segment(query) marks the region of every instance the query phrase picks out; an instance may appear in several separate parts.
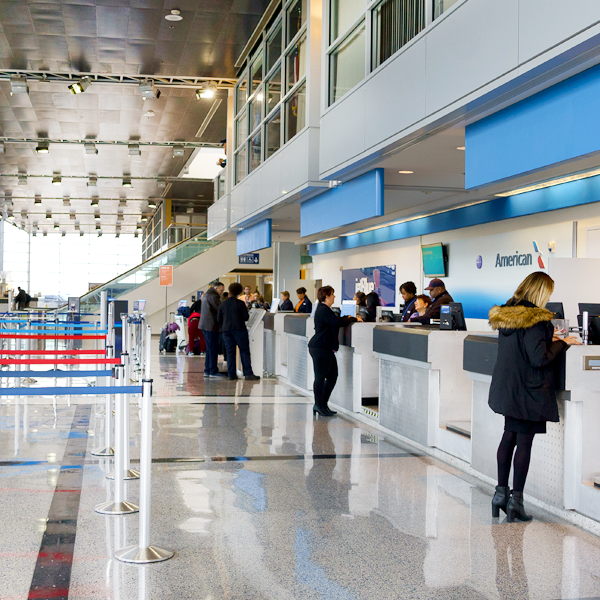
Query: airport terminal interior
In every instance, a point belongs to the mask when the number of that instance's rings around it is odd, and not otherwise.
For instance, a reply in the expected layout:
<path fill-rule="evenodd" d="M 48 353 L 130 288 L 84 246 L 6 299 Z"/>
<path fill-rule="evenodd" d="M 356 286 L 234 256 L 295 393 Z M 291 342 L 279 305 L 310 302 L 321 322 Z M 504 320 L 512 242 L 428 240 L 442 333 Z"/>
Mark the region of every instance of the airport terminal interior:
<path fill-rule="evenodd" d="M 600 4 L 592 0 L 284 0 L 1 0 L 0 5 L 0 477 L 0 600 L 339 600 L 599 600 L 600 596 L 600 186 Z"/>

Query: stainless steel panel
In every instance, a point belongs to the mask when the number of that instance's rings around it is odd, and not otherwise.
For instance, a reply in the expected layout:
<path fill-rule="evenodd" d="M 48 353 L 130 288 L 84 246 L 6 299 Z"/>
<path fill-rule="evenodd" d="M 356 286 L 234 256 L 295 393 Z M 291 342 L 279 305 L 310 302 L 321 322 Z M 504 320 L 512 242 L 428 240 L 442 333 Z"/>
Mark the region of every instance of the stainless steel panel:
<path fill-rule="evenodd" d="M 288 346 L 287 362 L 288 370 L 288 381 L 293 384 L 298 386 L 304 389 L 308 389 L 308 373 L 310 357 L 308 351 L 308 338 L 289 334 L 283 334 L 287 336 Z M 312 370 L 312 363 L 310 367 Z"/>
<path fill-rule="evenodd" d="M 346 347 L 341 347 L 336 354 L 339 376 L 335 387 L 331 397 L 331 402 L 348 410 L 353 412 L 353 395 L 354 391 L 353 380 L 353 349 Z"/>

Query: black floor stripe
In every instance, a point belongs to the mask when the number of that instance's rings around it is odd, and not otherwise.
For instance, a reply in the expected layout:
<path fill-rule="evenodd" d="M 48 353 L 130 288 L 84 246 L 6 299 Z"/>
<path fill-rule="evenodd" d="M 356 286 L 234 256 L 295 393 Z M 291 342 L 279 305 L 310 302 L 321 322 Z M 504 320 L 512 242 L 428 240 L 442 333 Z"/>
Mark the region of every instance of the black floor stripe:
<path fill-rule="evenodd" d="M 31 583 L 28 599 L 43 599 L 64 600 L 68 599 L 82 483 L 88 437 L 87 433 L 92 406 L 88 404 L 81 404 L 76 406 L 71 428 L 52 501 L 50 507 L 46 526 Z"/>

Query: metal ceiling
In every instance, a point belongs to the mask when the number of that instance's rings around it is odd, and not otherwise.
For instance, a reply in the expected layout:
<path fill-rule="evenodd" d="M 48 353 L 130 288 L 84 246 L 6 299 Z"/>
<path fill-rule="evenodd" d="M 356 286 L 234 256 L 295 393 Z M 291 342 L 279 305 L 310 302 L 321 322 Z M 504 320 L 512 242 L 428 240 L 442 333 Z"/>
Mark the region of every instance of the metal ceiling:
<path fill-rule="evenodd" d="M 34 222 L 43 223 L 48 210 L 63 231 L 72 232 L 76 221 L 84 231 L 95 231 L 94 211 L 100 209 L 102 232 L 114 232 L 118 221 L 122 233 L 133 233 L 142 213 L 149 213 L 146 198 L 158 198 L 166 191 L 156 186 L 156 177 L 177 177 L 197 145 L 213 145 L 225 138 L 227 102 L 214 103 L 227 97 L 227 88 L 236 76 L 234 63 L 265 10 L 269 0 L 70 0 L 45 2 L 0 1 L 0 141 L 5 141 L 5 152 L 0 155 L 0 198 L 5 195 L 4 209 L 12 210 L 16 224 L 22 223 L 21 211 L 27 211 L 26 225 L 29 230 Z M 207 205 L 207 183 L 180 180 L 166 188 L 170 196 Z M 214 100 L 197 100 L 194 86 L 204 78 L 212 78 L 220 87 Z M 161 93 L 159 99 L 143 100 L 136 84 L 144 77 L 154 77 Z M 16 71 L 28 75 L 29 93 L 11 93 L 10 74 Z M 83 94 L 74 95 L 68 90 L 69 80 L 89 73 L 92 83 Z M 163 144 L 187 142 L 184 156 L 174 158 L 172 148 Z M 35 148 L 39 139 L 51 139 L 49 154 L 37 154 Z M 97 141 L 98 154 L 85 154 L 82 141 Z M 170 22 L 164 18 L 173 9 L 180 9 L 183 21 Z M 127 143 L 140 142 L 141 156 L 129 156 Z M 199 139 L 195 137 L 210 112 L 214 113 Z M 132 176 L 133 188 L 123 188 L 121 177 Z M 87 176 L 98 176 L 97 188 L 87 186 Z M 62 175 L 62 186 L 52 186 L 52 175 Z M 18 173 L 28 174 L 27 185 L 18 185 Z M 100 197 L 99 207 L 90 206 L 92 196 Z M 65 206 L 64 197 L 70 197 L 70 206 Z"/>

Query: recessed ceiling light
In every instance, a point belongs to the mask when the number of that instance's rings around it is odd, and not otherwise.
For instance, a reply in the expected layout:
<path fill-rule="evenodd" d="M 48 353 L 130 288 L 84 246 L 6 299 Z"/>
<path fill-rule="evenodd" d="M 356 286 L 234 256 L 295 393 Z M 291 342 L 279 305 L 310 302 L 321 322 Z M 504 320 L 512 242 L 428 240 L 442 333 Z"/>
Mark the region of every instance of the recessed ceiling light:
<path fill-rule="evenodd" d="M 401 170 L 397 173 L 402 174 L 413 174 L 414 172 L 415 171 L 407 170 Z"/>
<path fill-rule="evenodd" d="M 465 146 L 462 146 L 455 148 L 460 151 L 465 151 L 466 147 Z"/>
<path fill-rule="evenodd" d="M 42 204 L 42 200 L 41 196 L 42 195 L 36 194 L 34 198 L 34 204 Z"/>
<path fill-rule="evenodd" d="M 52 185 L 59 186 L 61 185 L 62 181 L 62 180 L 61 176 L 54 176 L 52 180 Z"/>
<path fill-rule="evenodd" d="M 36 153 L 41 154 L 48 154 L 49 152 L 49 142 L 39 142 L 39 144 L 36 148 Z"/>
<path fill-rule="evenodd" d="M 52 215 L 51 211 L 47 211 L 46 214 L 46 220 L 52 220 Z"/>
<path fill-rule="evenodd" d="M 132 182 L 131 177 L 124 177 L 122 182 L 122 186 L 125 187 L 132 187 Z"/>
<path fill-rule="evenodd" d="M 92 197 L 91 202 L 91 206 L 98 206 L 99 204 L 99 198 L 97 197 Z"/>
<path fill-rule="evenodd" d="M 147 117 L 151 117 L 149 118 L 156 116 L 154 111 L 152 110 L 148 110 L 147 112 L 143 114 L 143 116 Z"/>
<path fill-rule="evenodd" d="M 59 223 L 54 223 L 54 229 L 59 229 L 60 227 Z"/>
<path fill-rule="evenodd" d="M 165 17 L 166 20 L 174 22 L 183 20 L 183 18 L 181 15 L 181 11 L 178 9 L 172 9 L 169 15 L 168 13 Z"/>

